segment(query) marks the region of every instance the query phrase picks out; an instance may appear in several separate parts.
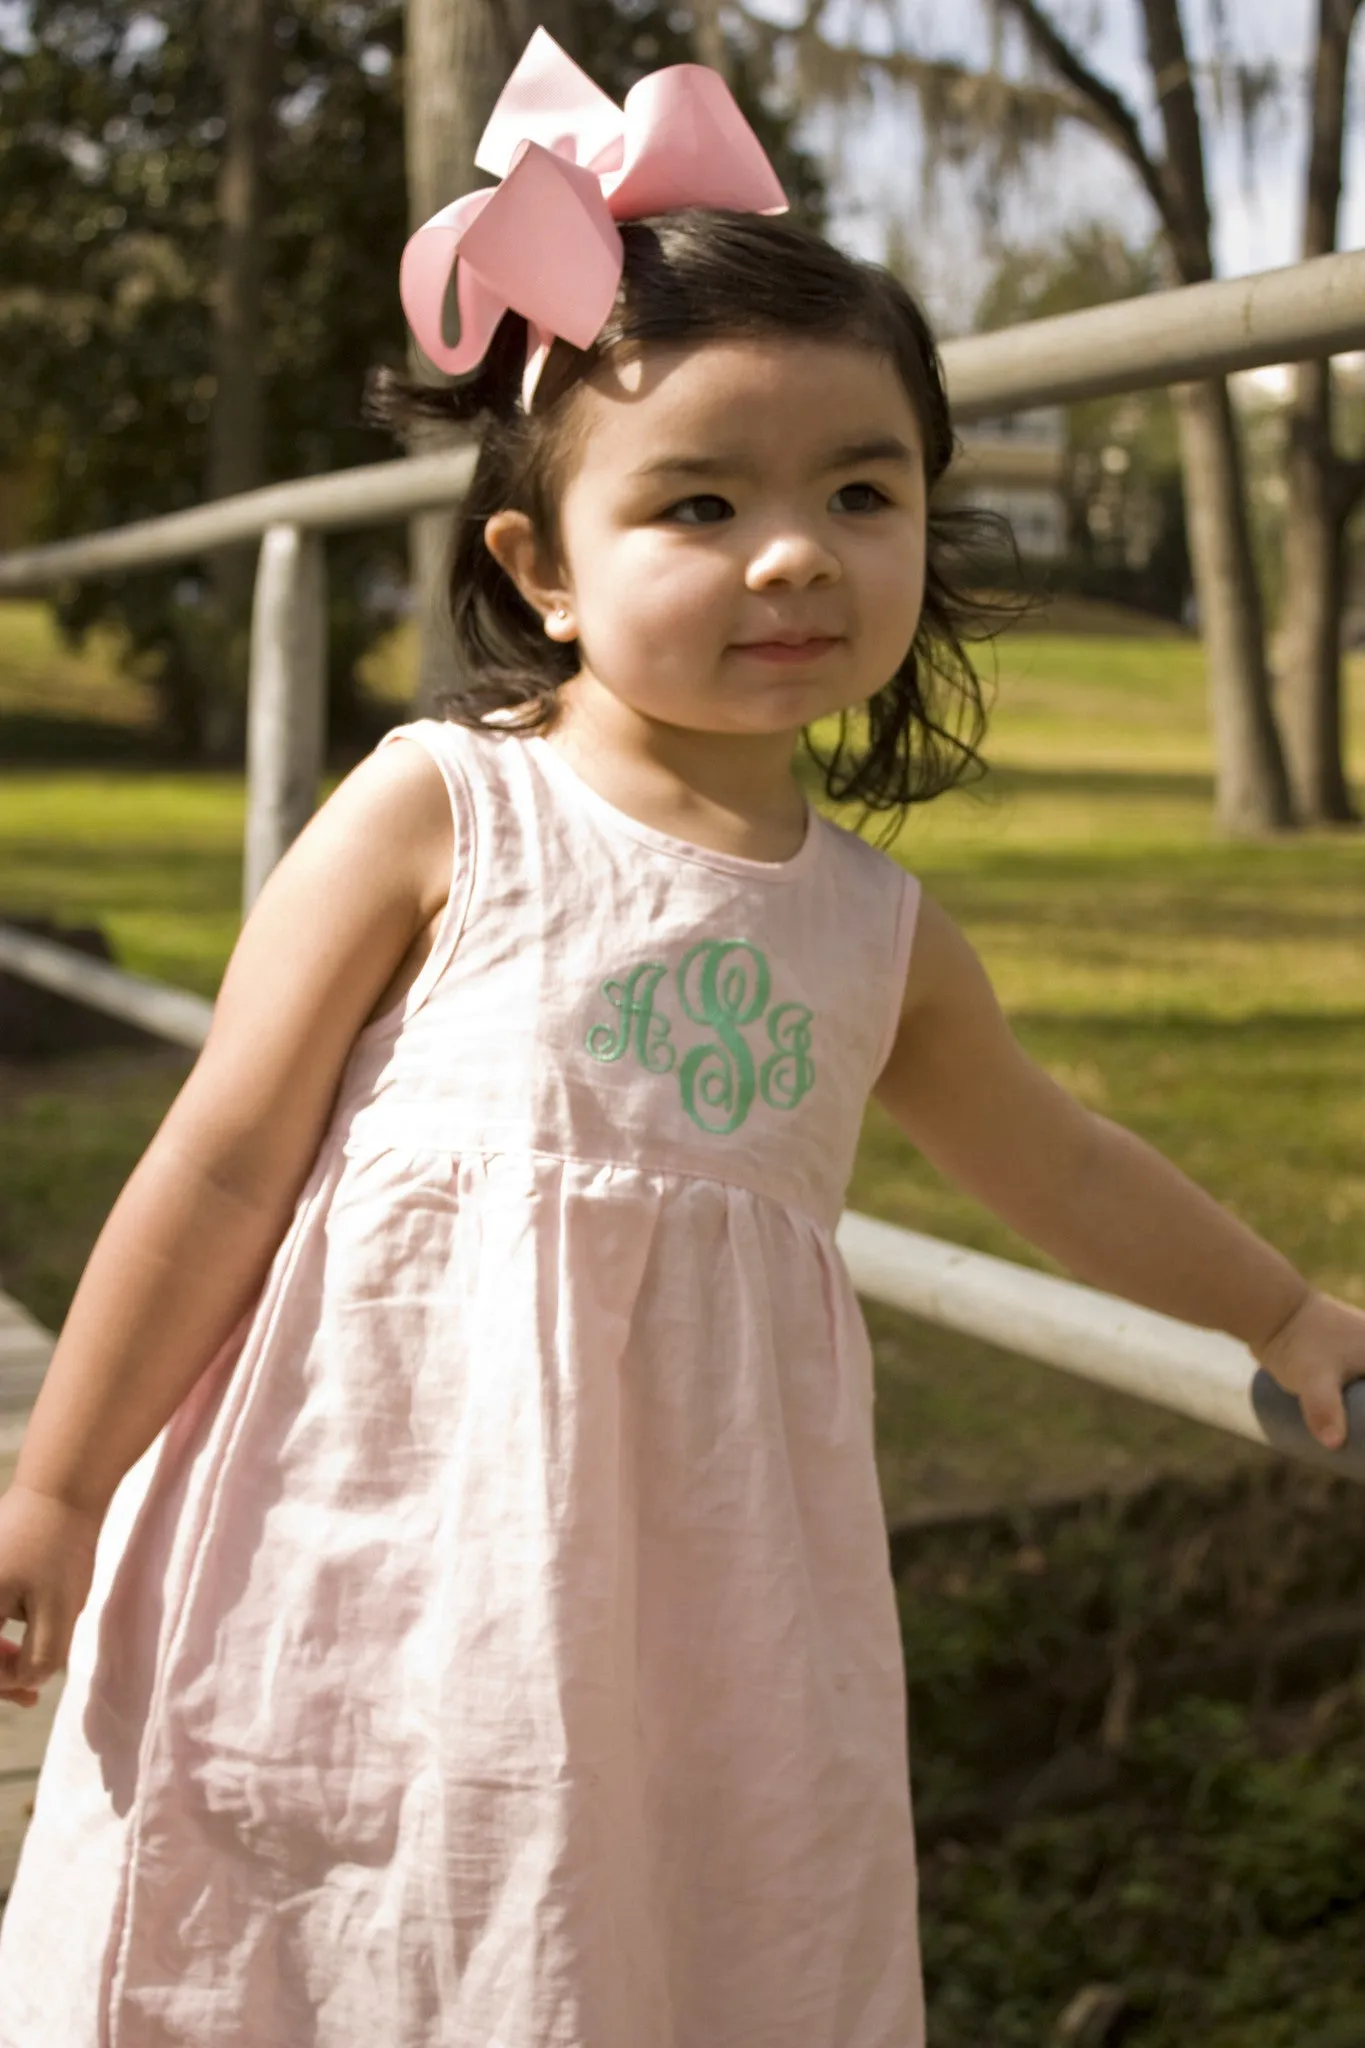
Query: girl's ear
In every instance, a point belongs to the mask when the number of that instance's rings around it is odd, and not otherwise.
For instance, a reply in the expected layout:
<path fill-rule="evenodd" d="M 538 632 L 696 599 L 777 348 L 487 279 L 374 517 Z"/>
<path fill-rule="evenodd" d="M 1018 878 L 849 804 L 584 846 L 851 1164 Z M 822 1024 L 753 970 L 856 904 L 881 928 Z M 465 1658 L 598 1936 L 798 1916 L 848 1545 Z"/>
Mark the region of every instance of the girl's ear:
<path fill-rule="evenodd" d="M 555 641 L 570 642 L 578 636 L 571 595 L 545 561 L 543 547 L 527 513 L 509 509 L 496 512 L 486 521 L 483 531 L 485 546 L 528 603 L 541 615 L 546 635 Z"/>

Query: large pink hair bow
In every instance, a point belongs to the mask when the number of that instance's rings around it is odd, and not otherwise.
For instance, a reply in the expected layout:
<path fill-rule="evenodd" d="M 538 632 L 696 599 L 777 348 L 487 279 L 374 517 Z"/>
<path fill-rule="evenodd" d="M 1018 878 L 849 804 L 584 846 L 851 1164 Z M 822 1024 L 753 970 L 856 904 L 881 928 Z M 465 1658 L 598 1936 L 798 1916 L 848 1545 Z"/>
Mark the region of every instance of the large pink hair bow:
<path fill-rule="evenodd" d="M 599 333 L 615 300 L 624 257 L 617 221 L 695 205 L 768 213 L 785 212 L 787 201 L 772 166 L 720 75 L 692 63 L 667 67 L 637 82 L 620 109 L 564 52 L 544 28 L 538 27 L 497 101 L 476 153 L 475 164 L 503 180 L 453 201 L 415 232 L 403 250 L 399 288 L 409 326 L 433 364 L 452 375 L 471 370 L 480 362 L 503 315 L 510 309 L 526 317 L 530 334 L 522 400 L 528 404 L 554 337 L 586 349 Z M 458 342 L 447 345 L 442 317 L 453 265 L 460 322 Z"/>

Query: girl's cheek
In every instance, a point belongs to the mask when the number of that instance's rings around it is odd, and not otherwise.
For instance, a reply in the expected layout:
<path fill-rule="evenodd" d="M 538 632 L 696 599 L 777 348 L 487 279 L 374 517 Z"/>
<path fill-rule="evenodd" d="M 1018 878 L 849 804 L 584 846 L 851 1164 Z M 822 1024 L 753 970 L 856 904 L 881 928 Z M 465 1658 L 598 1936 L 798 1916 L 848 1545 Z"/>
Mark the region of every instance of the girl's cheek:
<path fill-rule="evenodd" d="M 651 610 L 697 606 L 723 594 L 732 586 L 735 573 L 733 567 L 699 551 L 688 552 L 664 549 L 641 561 L 637 570 L 640 598 Z"/>
<path fill-rule="evenodd" d="M 910 611 L 919 612 L 924 586 L 924 563 L 922 550 L 917 551 L 912 547 L 899 547 L 888 550 L 877 565 L 874 580 L 879 601 L 894 615 Z"/>

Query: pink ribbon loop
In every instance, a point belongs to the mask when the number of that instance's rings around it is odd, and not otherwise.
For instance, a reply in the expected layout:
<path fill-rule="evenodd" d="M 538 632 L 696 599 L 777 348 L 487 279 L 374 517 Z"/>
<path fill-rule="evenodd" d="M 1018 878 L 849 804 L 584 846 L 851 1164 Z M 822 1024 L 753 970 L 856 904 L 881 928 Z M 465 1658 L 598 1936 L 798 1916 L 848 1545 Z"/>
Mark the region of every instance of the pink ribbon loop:
<path fill-rule="evenodd" d="M 435 366 L 457 376 L 477 366 L 508 309 L 525 316 L 531 330 L 523 398 L 528 404 L 548 347 L 556 335 L 586 349 L 602 328 L 616 295 L 624 259 L 618 221 L 696 205 L 772 214 L 786 211 L 786 197 L 763 149 L 719 74 L 699 65 L 672 65 L 636 83 L 619 109 L 541 28 L 537 29 L 499 98 L 480 143 L 475 162 L 502 180 L 446 205 L 409 239 L 402 258 L 399 292 L 411 331 Z M 460 326 L 456 342 L 447 342 L 443 316 L 453 267 Z"/>

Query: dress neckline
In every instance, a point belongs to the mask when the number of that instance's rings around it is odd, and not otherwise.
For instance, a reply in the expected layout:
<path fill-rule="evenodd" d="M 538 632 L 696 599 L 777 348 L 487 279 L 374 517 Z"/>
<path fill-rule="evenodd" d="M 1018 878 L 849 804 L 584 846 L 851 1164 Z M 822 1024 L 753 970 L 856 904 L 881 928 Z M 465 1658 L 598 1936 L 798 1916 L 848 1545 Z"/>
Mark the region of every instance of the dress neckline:
<path fill-rule="evenodd" d="M 749 879 L 782 883 L 800 878 L 815 858 L 822 821 L 811 805 L 806 802 L 806 831 L 797 852 L 781 862 L 764 861 L 708 847 L 671 835 L 630 815 L 601 795 L 552 747 L 541 733 L 526 735 L 523 741 L 548 778 L 554 780 L 616 830 L 665 855 Z"/>

